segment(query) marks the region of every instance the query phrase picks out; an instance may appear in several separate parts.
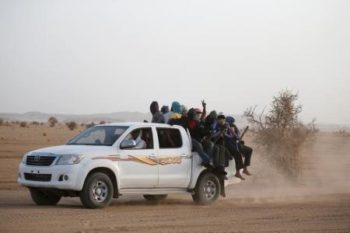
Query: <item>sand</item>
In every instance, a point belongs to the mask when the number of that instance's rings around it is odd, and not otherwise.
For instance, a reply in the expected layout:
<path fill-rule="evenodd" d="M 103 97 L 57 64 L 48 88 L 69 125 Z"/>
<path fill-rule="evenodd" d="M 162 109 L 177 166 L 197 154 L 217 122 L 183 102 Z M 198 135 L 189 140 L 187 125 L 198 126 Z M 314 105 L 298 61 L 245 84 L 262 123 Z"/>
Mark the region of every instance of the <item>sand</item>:
<path fill-rule="evenodd" d="M 68 130 L 64 125 L 54 127 L 29 125 L 29 128 L 22 128 L 16 125 L 10 126 L 0 126 L 0 232 L 350 232 L 350 138 L 329 133 L 318 133 L 314 139 L 306 143 L 303 148 L 303 177 L 298 183 L 291 183 L 276 169 L 270 166 L 259 153 L 259 148 L 255 150 L 251 171 L 255 175 L 238 185 L 230 186 L 227 190 L 227 198 L 221 198 L 211 206 L 200 206 L 194 205 L 189 195 L 171 195 L 164 201 L 158 204 L 150 204 L 139 196 L 126 196 L 113 201 L 110 207 L 105 209 L 91 210 L 82 208 L 79 198 L 63 198 L 57 206 L 51 207 L 43 207 L 34 205 L 26 188 L 18 186 L 16 182 L 17 168 L 23 154 L 27 151 L 47 146 L 62 144 L 79 132 L 82 128 L 72 131 Z M 252 139 L 248 137 L 246 141 L 250 144 Z"/>

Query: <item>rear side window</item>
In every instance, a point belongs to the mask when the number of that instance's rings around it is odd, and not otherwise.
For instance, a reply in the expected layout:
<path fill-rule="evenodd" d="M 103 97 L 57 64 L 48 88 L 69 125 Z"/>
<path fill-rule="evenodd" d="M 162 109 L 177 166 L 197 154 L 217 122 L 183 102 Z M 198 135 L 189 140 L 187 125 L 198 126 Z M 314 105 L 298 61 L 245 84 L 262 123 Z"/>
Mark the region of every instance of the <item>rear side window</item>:
<path fill-rule="evenodd" d="M 158 136 L 159 144 L 160 149 L 179 148 L 183 147 L 182 146 L 182 139 L 180 131 L 177 129 L 161 128 L 157 128 L 157 132 Z"/>

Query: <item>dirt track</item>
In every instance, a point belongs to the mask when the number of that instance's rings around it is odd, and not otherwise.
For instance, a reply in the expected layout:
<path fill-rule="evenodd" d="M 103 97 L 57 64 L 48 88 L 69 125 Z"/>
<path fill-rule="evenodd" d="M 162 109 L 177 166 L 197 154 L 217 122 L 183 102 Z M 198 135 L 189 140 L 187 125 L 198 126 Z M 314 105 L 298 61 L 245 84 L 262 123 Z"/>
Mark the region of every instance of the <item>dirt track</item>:
<path fill-rule="evenodd" d="M 350 147 L 349 138 L 337 137 L 331 134 L 320 134 L 313 144 L 306 145 L 304 150 L 305 158 L 304 179 L 298 185 L 291 185 L 273 169 L 269 167 L 259 158 L 259 154 L 255 154 L 254 165 L 251 170 L 255 175 L 243 183 L 231 187 L 227 190 L 228 198 L 218 200 L 213 206 L 195 206 L 189 196 L 169 196 L 167 200 L 157 205 L 150 204 L 138 196 L 126 197 L 114 201 L 109 208 L 101 210 L 88 210 L 82 208 L 78 198 L 65 198 L 55 207 L 38 207 L 33 204 L 26 189 L 18 187 L 15 181 L 17 168 L 21 155 L 24 151 L 52 144 L 60 144 L 77 132 L 69 132 L 63 128 L 59 129 L 44 128 L 39 126 L 35 128 L 25 129 L 0 127 L 0 204 L 0 232 L 350 232 Z M 42 135 L 45 130 L 47 136 Z"/>
<path fill-rule="evenodd" d="M 136 197 L 114 201 L 110 208 L 99 210 L 92 210 L 82 209 L 77 199 L 65 199 L 56 207 L 35 207 L 30 200 L 27 191 L 1 191 L 0 196 L 0 232 L 7 232 L 350 232 L 350 195 L 342 195 L 313 196 L 302 200 L 293 199 L 279 202 L 261 201 L 257 203 L 242 199 L 221 200 L 210 207 L 194 206 L 190 198 L 172 196 L 166 201 L 158 205 L 151 205 L 140 198 Z"/>

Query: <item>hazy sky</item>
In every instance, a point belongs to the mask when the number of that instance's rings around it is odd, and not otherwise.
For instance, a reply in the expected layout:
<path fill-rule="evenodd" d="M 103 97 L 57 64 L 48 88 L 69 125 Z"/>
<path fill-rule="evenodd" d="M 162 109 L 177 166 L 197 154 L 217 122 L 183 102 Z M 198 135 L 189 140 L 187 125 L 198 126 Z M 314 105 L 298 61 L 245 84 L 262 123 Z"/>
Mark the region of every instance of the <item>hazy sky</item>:
<path fill-rule="evenodd" d="M 263 107 L 270 103 L 273 95 L 286 88 L 299 92 L 300 102 L 303 106 L 303 119 L 307 121 L 315 117 L 322 123 L 350 124 L 350 1 L 293 0 L 252 0 L 204 1 L 178 0 L 168 1 L 98 0 L 94 1 L 52 0 L 37 1 L 33 0 L 0 0 L 0 112 L 16 112 L 37 111 L 53 113 L 100 113 L 122 111 L 135 111 L 148 112 L 151 100 L 158 100 L 160 104 L 171 104 L 172 99 L 199 108 L 201 99 L 206 99 L 209 108 L 240 115 L 248 106 L 257 105 Z"/>

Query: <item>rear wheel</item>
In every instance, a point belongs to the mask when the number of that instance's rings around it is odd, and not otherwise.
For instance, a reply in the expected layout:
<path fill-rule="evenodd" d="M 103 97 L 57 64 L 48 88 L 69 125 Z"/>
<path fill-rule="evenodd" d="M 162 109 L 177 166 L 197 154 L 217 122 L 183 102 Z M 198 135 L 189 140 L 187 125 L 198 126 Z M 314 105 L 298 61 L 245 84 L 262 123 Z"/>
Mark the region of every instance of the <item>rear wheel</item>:
<path fill-rule="evenodd" d="M 158 202 L 162 200 L 167 199 L 165 198 L 169 195 L 164 194 L 166 195 L 144 195 L 144 198 L 149 201 L 156 202 Z"/>
<path fill-rule="evenodd" d="M 197 184 L 193 194 L 192 197 L 195 203 L 202 205 L 208 205 L 216 201 L 220 194 L 221 188 L 219 180 L 217 176 L 212 173 L 205 173 L 205 174 L 201 176 L 197 182 Z"/>
<path fill-rule="evenodd" d="M 113 184 L 109 176 L 104 173 L 102 173 L 98 172 L 91 175 L 86 179 L 82 192 L 81 191 L 80 198 L 82 203 L 84 207 L 93 209 L 96 208 L 103 208 L 109 205 L 112 200 L 113 194 Z"/>
<path fill-rule="evenodd" d="M 50 190 L 31 188 L 29 188 L 32 200 L 38 205 L 55 205 L 60 201 L 61 197 L 61 196 L 49 191 Z"/>

